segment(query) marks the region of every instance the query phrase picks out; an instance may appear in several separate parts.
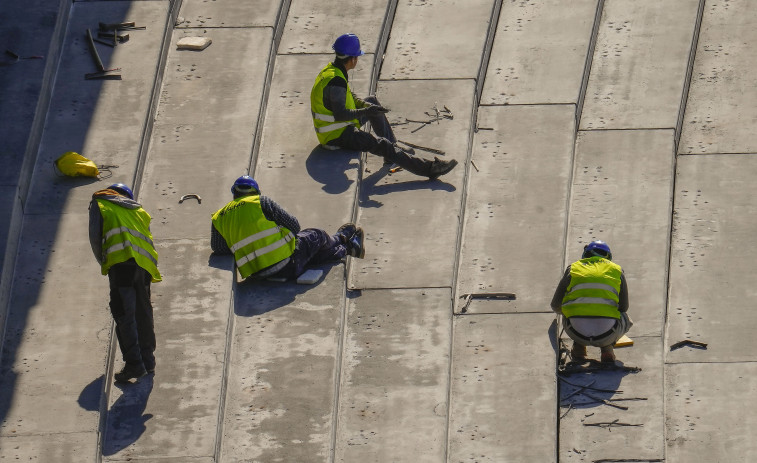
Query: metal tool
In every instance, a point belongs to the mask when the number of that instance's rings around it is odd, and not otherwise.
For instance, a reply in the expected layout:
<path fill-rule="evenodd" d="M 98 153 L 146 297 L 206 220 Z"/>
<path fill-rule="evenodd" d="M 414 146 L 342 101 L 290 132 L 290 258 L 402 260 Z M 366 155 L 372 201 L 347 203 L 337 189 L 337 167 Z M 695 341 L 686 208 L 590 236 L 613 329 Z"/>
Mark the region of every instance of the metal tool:
<path fill-rule="evenodd" d="M 671 345 L 670 348 L 671 351 L 687 345 L 694 347 L 703 349 L 707 349 L 708 344 L 701 342 L 685 339 L 687 340 L 680 341 Z"/>
<path fill-rule="evenodd" d="M 87 36 L 89 49 L 97 67 L 98 71 L 91 73 L 85 74 L 85 79 L 89 80 L 92 79 L 98 79 L 121 80 L 121 74 L 110 74 L 111 72 L 120 71 L 120 68 L 106 69 L 103 64 L 97 51 L 90 29 L 87 29 L 86 34 Z"/>
<path fill-rule="evenodd" d="M 134 22 L 111 23 L 107 23 L 99 22 L 99 30 L 104 31 L 132 30 L 143 30 L 147 28 L 144 26 L 136 26 Z"/>
<path fill-rule="evenodd" d="M 466 313 L 468 308 L 470 304 L 473 299 L 496 300 L 515 300 L 517 296 L 513 293 L 495 292 L 485 292 L 481 293 L 467 293 L 460 296 L 460 298 L 465 300 L 461 308 L 460 313 Z"/>
<path fill-rule="evenodd" d="M 184 201 L 191 198 L 197 199 L 199 205 L 200 203 L 201 205 L 201 197 L 197 194 L 186 194 L 181 197 L 179 201 L 179 204 L 183 203 L 183 201 Z"/>

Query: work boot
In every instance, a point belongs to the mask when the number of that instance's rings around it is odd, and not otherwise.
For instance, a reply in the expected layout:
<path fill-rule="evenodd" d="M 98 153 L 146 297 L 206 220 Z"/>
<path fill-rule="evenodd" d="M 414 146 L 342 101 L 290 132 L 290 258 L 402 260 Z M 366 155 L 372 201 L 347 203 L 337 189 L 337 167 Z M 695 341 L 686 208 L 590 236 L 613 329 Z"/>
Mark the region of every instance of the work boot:
<path fill-rule="evenodd" d="M 364 240 L 364 233 L 362 228 L 358 227 L 355 232 L 353 236 L 349 239 L 348 244 L 348 254 L 353 257 L 362 259 L 365 255 Z"/>
<path fill-rule="evenodd" d="M 128 383 L 130 379 L 137 379 L 146 376 L 147 372 L 143 365 L 132 365 L 126 364 L 120 372 L 114 374 L 114 378 L 116 382 L 123 383 Z"/>
<path fill-rule="evenodd" d="M 616 359 L 613 346 L 609 345 L 601 348 L 601 363 L 614 363 Z"/>
<path fill-rule="evenodd" d="M 350 239 L 355 233 L 358 227 L 353 223 L 346 223 L 339 228 L 335 235 L 339 237 L 341 243 L 346 245 Z"/>
<path fill-rule="evenodd" d="M 586 359 L 587 351 L 586 346 L 580 344 L 574 341 L 571 351 L 570 351 L 572 359 L 575 361 L 580 361 Z"/>
<path fill-rule="evenodd" d="M 435 157 L 429 170 L 428 176 L 432 181 L 442 175 L 449 173 L 458 163 L 457 161 L 453 159 L 448 161 L 441 160 L 437 157 Z"/>

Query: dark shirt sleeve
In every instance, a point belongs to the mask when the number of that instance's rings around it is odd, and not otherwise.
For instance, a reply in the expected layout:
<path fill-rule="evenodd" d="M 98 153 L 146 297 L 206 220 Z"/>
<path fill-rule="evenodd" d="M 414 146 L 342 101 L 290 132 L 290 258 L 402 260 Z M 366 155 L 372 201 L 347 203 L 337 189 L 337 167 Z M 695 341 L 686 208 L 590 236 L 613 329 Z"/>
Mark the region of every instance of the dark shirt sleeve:
<path fill-rule="evenodd" d="M 274 201 L 268 197 L 260 195 L 261 208 L 265 217 L 276 224 L 289 230 L 295 234 L 299 233 L 300 227 L 298 220 L 286 211 Z"/>
<path fill-rule="evenodd" d="M 347 121 L 359 118 L 367 113 L 366 103 L 352 94 L 354 100 L 358 109 L 346 109 L 347 85 L 345 80 L 340 77 L 334 77 L 324 89 L 323 97 L 324 105 L 326 108 L 333 112 L 335 121 Z"/>
<path fill-rule="evenodd" d="M 619 303 L 618 310 L 621 312 L 626 312 L 629 307 L 629 303 L 627 283 L 625 278 L 624 273 L 621 273 L 621 283 L 619 297 Z"/>
<path fill-rule="evenodd" d="M 91 200 L 89 207 L 89 239 L 93 253 L 98 263 L 102 265 L 102 233 L 103 221 L 100 209 L 95 200 Z"/>
<path fill-rule="evenodd" d="M 211 222 L 211 248 L 213 253 L 222 255 L 233 254 L 229 247 L 226 241 L 220 233 Z"/>
<path fill-rule="evenodd" d="M 551 302 L 551 307 L 553 311 L 559 314 L 562 313 L 561 307 L 564 296 L 571 281 L 570 266 L 568 266 L 556 289 Z"/>

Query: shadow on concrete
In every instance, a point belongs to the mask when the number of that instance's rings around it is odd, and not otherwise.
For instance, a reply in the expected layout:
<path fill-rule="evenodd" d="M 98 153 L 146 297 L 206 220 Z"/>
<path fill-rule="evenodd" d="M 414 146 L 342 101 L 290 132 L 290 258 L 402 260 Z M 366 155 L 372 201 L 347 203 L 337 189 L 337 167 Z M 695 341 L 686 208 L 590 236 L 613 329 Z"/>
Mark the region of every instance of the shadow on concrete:
<path fill-rule="evenodd" d="M 383 203 L 372 198 L 372 196 L 379 196 L 404 191 L 427 190 L 437 190 L 451 192 L 456 190 L 455 186 L 440 179 L 431 180 L 423 177 L 419 177 L 413 180 L 403 182 L 389 183 L 378 185 L 380 180 L 390 174 L 389 170 L 391 166 L 384 165 L 377 171 L 362 179 L 359 198 L 359 205 L 363 208 L 372 208 L 382 207 Z"/>
<path fill-rule="evenodd" d="M 322 190 L 329 194 L 340 194 L 348 190 L 355 181 L 348 177 L 347 171 L 351 169 L 358 169 L 360 153 L 356 151 L 342 150 L 328 150 L 317 145 L 311 152 L 306 161 L 306 168 L 308 173 L 314 180 L 323 185 Z"/>
<path fill-rule="evenodd" d="M 623 370 L 623 362 L 617 361 L 615 366 L 604 369 L 594 369 L 594 362 L 590 363 L 586 372 L 575 372 L 566 376 L 558 375 L 559 380 L 558 384 L 560 401 L 560 406 L 564 408 L 569 407 L 579 409 L 592 408 L 602 406 L 626 407 L 631 403 L 625 403 L 604 402 L 610 401 L 620 392 L 619 387 L 624 377 L 631 372 Z"/>
<path fill-rule="evenodd" d="M 214 268 L 222 270 L 227 270 L 231 268 L 232 270 L 236 271 L 233 261 L 233 256 L 231 255 L 210 254 L 208 257 L 208 266 Z"/>
<path fill-rule="evenodd" d="M 104 375 L 101 375 L 86 386 L 85 387 L 80 394 L 78 400 L 79 405 L 84 409 L 88 411 L 99 411 L 101 396 L 104 384 Z"/>
<path fill-rule="evenodd" d="M 290 304 L 299 296 L 315 288 L 323 282 L 335 267 L 340 267 L 335 271 L 343 271 L 343 263 L 339 262 L 320 265 L 307 268 L 324 270 L 324 274 L 319 281 L 311 285 L 301 285 L 292 280 L 284 282 L 279 282 L 264 280 L 246 280 L 238 284 L 235 294 L 234 311 L 237 316 L 246 317 L 253 317 L 267 313 Z"/>
<path fill-rule="evenodd" d="M 114 402 L 109 411 L 104 435 L 102 452 L 105 457 L 113 455 L 137 441 L 146 429 L 145 423 L 152 418 L 152 414 L 143 414 L 154 385 L 154 375 L 150 374 L 144 377 L 135 383 L 129 384 L 114 383 L 115 387 L 121 390 L 121 396 Z"/>

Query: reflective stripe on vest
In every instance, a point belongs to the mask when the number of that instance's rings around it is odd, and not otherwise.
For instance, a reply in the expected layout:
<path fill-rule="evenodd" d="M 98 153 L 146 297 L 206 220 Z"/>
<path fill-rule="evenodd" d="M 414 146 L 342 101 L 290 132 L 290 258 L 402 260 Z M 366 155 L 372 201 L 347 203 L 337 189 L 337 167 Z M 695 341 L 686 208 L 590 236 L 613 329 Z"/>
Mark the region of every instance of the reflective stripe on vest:
<path fill-rule="evenodd" d="M 151 274 L 153 282 L 161 282 L 162 278 L 157 267 L 158 257 L 149 228 L 151 218 L 149 214 L 140 207 L 136 209 L 130 209 L 103 199 L 97 199 L 96 201 L 103 217 L 103 233 L 102 240 L 103 256 L 101 270 L 103 275 L 107 274 L 113 265 L 134 259 L 137 264 Z"/>
<path fill-rule="evenodd" d="M 571 282 L 562 301 L 562 313 L 569 318 L 575 316 L 589 316 L 615 318 L 621 318 L 618 308 L 622 269 L 619 265 L 600 257 L 593 257 L 576 261 L 570 266 Z"/>
<path fill-rule="evenodd" d="M 323 99 L 323 92 L 325 88 L 332 79 L 337 76 L 343 78 L 347 83 L 347 79 L 342 71 L 330 62 L 317 76 L 311 92 L 311 112 L 313 119 L 314 126 L 320 145 L 326 145 L 330 141 L 339 137 L 347 126 L 352 125 L 359 128 L 361 123 L 356 119 L 348 121 L 336 121 L 332 112 L 325 107 Z M 346 109 L 356 109 L 356 105 L 348 82 L 347 85 L 346 98 L 345 105 Z"/>
<path fill-rule="evenodd" d="M 287 229 L 279 226 L 265 217 L 260 205 L 260 197 L 256 195 L 248 195 L 231 201 L 212 216 L 213 225 L 226 241 L 233 253 L 237 267 L 242 278 L 246 278 L 291 256 L 295 248 L 295 236 Z"/>

